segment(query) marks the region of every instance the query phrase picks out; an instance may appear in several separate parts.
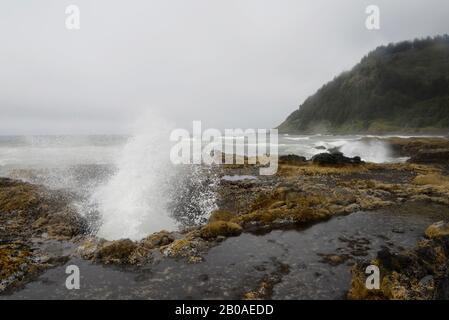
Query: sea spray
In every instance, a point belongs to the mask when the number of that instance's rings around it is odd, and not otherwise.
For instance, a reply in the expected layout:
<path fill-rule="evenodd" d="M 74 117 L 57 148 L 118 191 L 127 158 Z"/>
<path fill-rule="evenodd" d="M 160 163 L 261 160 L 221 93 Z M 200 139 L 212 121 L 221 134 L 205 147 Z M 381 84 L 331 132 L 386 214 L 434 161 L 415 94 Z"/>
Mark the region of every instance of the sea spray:
<path fill-rule="evenodd" d="M 115 163 L 116 171 L 106 183 L 98 187 L 93 194 L 91 200 L 99 214 L 100 220 L 98 231 L 98 236 L 108 239 L 117 239 L 122 238 L 139 239 L 153 232 L 163 229 L 172 229 L 176 226 L 167 209 L 170 198 L 170 183 L 175 173 L 169 159 L 170 145 L 168 139 L 171 127 L 168 123 L 154 116 L 142 117 L 135 127 L 136 134 L 131 137 L 124 147 Z"/>
<path fill-rule="evenodd" d="M 356 141 L 349 141 L 343 144 L 339 149 L 346 156 L 350 157 L 359 156 L 365 161 L 376 163 L 381 163 L 394 162 L 399 160 L 392 157 L 390 148 L 387 143 L 378 139 L 361 139 Z"/>
<path fill-rule="evenodd" d="M 216 208 L 216 198 L 215 194 L 218 178 L 211 167 L 200 165 L 174 165 L 170 160 L 170 150 L 173 144 L 168 140 L 173 126 L 158 117 L 147 115 L 140 120 L 135 127 L 135 134 L 129 139 L 115 162 L 115 172 L 106 183 L 100 185 L 94 192 L 89 202 L 91 219 L 93 226 L 92 230 L 97 230 L 97 235 L 110 240 L 124 238 L 138 240 L 152 233 L 163 229 L 170 230 L 180 227 L 187 227 L 204 223 L 212 210 Z"/>
<path fill-rule="evenodd" d="M 189 227 L 202 224 L 208 221 L 210 213 L 217 208 L 216 199 L 216 194 L 219 181 L 220 180 L 213 166 L 193 165 L 180 167 L 177 182 L 172 185 L 172 193 L 176 195 L 169 204 L 174 217 L 181 227 Z"/>

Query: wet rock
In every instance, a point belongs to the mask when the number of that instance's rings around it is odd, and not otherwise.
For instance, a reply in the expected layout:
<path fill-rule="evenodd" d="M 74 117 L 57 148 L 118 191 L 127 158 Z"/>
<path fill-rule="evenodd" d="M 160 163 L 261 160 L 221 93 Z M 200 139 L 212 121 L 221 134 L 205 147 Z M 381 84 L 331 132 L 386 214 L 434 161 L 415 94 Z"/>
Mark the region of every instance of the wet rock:
<path fill-rule="evenodd" d="M 392 205 L 395 204 L 391 201 L 385 201 L 380 198 L 372 196 L 363 196 L 365 197 L 361 197 L 357 198 L 357 201 L 361 208 L 361 209 L 370 210 L 379 208 Z"/>
<path fill-rule="evenodd" d="M 419 175 L 414 178 L 413 182 L 415 185 L 424 186 L 442 186 L 449 185 L 449 179 L 445 176 L 440 175 L 442 174 L 430 173 L 432 174 Z M 429 189 L 428 193 L 432 193 L 433 189 Z"/>
<path fill-rule="evenodd" d="M 440 280 L 436 286 L 436 290 L 435 299 L 438 300 L 449 300 L 449 276 L 446 276 Z"/>
<path fill-rule="evenodd" d="M 356 197 L 354 191 L 349 188 L 343 187 L 338 187 L 334 189 L 333 194 L 335 201 L 336 204 L 345 206 L 353 203 L 356 202 Z"/>
<path fill-rule="evenodd" d="M 161 247 L 161 251 L 164 256 L 178 258 L 185 258 L 188 263 L 198 263 L 203 261 L 201 254 L 211 247 L 216 244 L 216 242 L 208 241 L 198 237 L 194 232 L 181 239 L 176 240 L 167 246 Z"/>
<path fill-rule="evenodd" d="M 352 203 L 354 204 L 351 204 L 345 207 L 344 210 L 346 213 L 350 213 L 358 211 L 360 211 L 361 208 L 360 207 L 357 203 Z"/>
<path fill-rule="evenodd" d="M 68 240 L 79 234 L 80 234 L 80 232 L 76 225 L 65 223 L 59 223 L 55 224 L 52 224 L 47 227 L 47 233 L 49 237 L 58 240 Z"/>
<path fill-rule="evenodd" d="M 140 245 L 147 249 L 152 249 L 168 245 L 174 241 L 175 240 L 175 236 L 171 233 L 167 231 L 163 230 L 161 231 L 153 234 L 144 239 L 140 242 Z"/>
<path fill-rule="evenodd" d="M 216 240 L 217 242 L 221 242 L 227 239 L 226 238 L 225 236 L 220 236 L 222 235 L 218 236 L 217 235 Z"/>
<path fill-rule="evenodd" d="M 0 293 L 10 284 L 15 281 L 20 277 L 23 276 L 29 267 L 31 253 L 29 249 L 23 246 L 19 245 L 12 244 L 0 245 Z"/>
<path fill-rule="evenodd" d="M 354 164 L 362 164 L 361 158 L 357 156 L 352 158 L 347 157 L 342 154 L 344 153 L 339 152 L 335 152 L 333 153 L 321 153 L 316 155 L 312 157 L 312 161 L 314 164 L 325 165 L 333 165 Z"/>
<path fill-rule="evenodd" d="M 351 288 L 348 294 L 348 298 L 353 299 L 439 299 L 447 293 L 447 285 L 449 277 L 449 236 L 440 236 L 418 242 L 417 246 L 411 250 L 406 250 L 399 253 L 393 253 L 389 249 L 385 248 L 378 252 L 377 259 L 368 262 L 358 263 L 352 268 L 352 275 Z M 379 290 L 368 290 L 365 286 L 366 276 L 363 272 L 368 264 L 373 264 L 379 267 L 381 276 L 381 281 Z M 435 226 L 439 229 L 440 225 Z"/>
<path fill-rule="evenodd" d="M 229 221 L 236 217 L 236 214 L 226 210 L 216 210 L 212 212 L 209 218 L 209 222 L 224 221 Z"/>
<path fill-rule="evenodd" d="M 81 244 L 78 247 L 76 251 L 78 255 L 79 255 L 84 259 L 89 260 L 93 260 L 95 257 L 96 252 L 103 246 L 106 241 L 106 240 L 95 237 L 87 237 L 87 238 L 83 240 Z"/>
<path fill-rule="evenodd" d="M 39 271 L 49 267 L 52 263 L 59 263 L 57 258 L 48 259 L 48 255 L 38 250 L 30 239 L 37 238 L 43 239 L 50 238 L 60 240 L 71 239 L 82 234 L 84 230 L 83 220 L 71 206 L 71 195 L 61 191 L 50 191 L 41 186 L 10 179 L 0 178 L 0 272 L 0 286 L 3 290 L 22 281 L 28 280 L 35 276 Z"/>
<path fill-rule="evenodd" d="M 345 262 L 350 258 L 349 255 L 345 254 L 340 255 L 336 254 L 324 254 L 318 253 L 318 255 L 322 257 L 322 258 L 321 262 L 326 263 L 330 265 L 335 266 L 339 265 Z"/>
<path fill-rule="evenodd" d="M 290 154 L 288 155 L 283 155 L 279 156 L 279 162 L 290 164 L 302 164 L 306 162 L 307 160 L 305 157 L 296 155 L 294 154 Z"/>
<path fill-rule="evenodd" d="M 200 232 L 200 236 L 205 239 L 210 239 L 215 238 L 218 236 L 237 236 L 242 232 L 242 228 L 239 224 L 231 222 L 223 221 L 215 221 L 208 224 L 201 228 Z"/>
<path fill-rule="evenodd" d="M 270 209 L 274 209 L 282 207 L 286 205 L 286 202 L 284 201 L 277 201 L 273 203 L 270 207 Z"/>
<path fill-rule="evenodd" d="M 432 288 L 434 285 L 434 277 L 432 275 L 428 275 L 424 277 L 419 281 L 419 285 L 427 287 L 431 286 Z"/>
<path fill-rule="evenodd" d="M 420 202 L 431 202 L 431 197 L 427 196 L 429 195 L 420 194 L 418 195 L 412 195 L 410 198 L 411 201 Z"/>
<path fill-rule="evenodd" d="M 418 153 L 422 150 L 428 150 L 449 149 L 449 139 L 445 138 L 390 138 L 386 140 L 389 142 L 389 143 L 394 155 L 404 157 L 412 157 Z"/>
<path fill-rule="evenodd" d="M 167 256 L 175 257 L 192 255 L 193 254 L 195 249 L 194 248 L 192 239 L 184 238 L 180 239 L 178 239 L 174 241 L 169 245 L 163 248 L 162 247 L 162 252 Z"/>
<path fill-rule="evenodd" d="M 400 270 L 405 267 L 409 265 L 411 263 L 411 259 L 409 256 L 401 254 L 396 253 L 392 253 L 389 248 L 384 248 L 378 252 L 377 257 L 381 264 L 390 270 Z"/>
<path fill-rule="evenodd" d="M 276 266 L 276 270 L 269 274 L 263 277 L 256 289 L 245 293 L 242 298 L 245 300 L 259 300 L 270 299 L 272 295 L 274 286 L 282 281 L 283 277 L 290 272 L 290 266 L 275 260 L 274 263 Z"/>
<path fill-rule="evenodd" d="M 446 149 L 422 149 L 417 152 L 418 153 L 413 154 L 411 158 L 407 162 L 416 163 L 449 163 L 449 148 Z"/>
<path fill-rule="evenodd" d="M 46 254 L 35 248 L 30 248 L 29 245 L 21 241 L 17 241 L 7 244 L 0 244 L 0 293 L 11 288 L 17 287 L 36 277 L 44 270 L 50 267 L 66 263 L 68 261 L 59 257 L 54 257 Z"/>
<path fill-rule="evenodd" d="M 332 154 L 336 154 L 340 153 L 341 154 L 340 148 L 342 147 L 332 147 L 328 149 L 328 152 Z"/>
<path fill-rule="evenodd" d="M 339 214 L 345 212 L 345 208 L 344 207 L 340 205 L 333 204 L 329 206 L 328 209 L 331 214 Z"/>
<path fill-rule="evenodd" d="M 125 240 L 121 240 L 106 242 L 95 252 L 95 260 L 105 264 L 128 264 L 132 263 L 131 259 L 134 252 L 137 248 L 137 244 L 128 239 L 123 239 Z"/>
<path fill-rule="evenodd" d="M 0 213 L 0 224 L 6 226 L 5 233 L 26 239 L 32 236 L 47 233 L 50 237 L 61 238 L 71 238 L 84 232 L 84 221 L 71 206 L 71 200 L 69 195 L 59 192 L 47 190 L 43 187 L 10 179 L 0 178 Z M 2 236 L 0 229 L 0 237 Z"/>
<path fill-rule="evenodd" d="M 205 282 L 209 281 L 209 276 L 206 274 L 202 274 L 198 276 L 198 280 L 202 282 Z"/>
<path fill-rule="evenodd" d="M 405 233 L 405 230 L 402 228 L 395 227 L 397 228 L 393 228 L 392 231 L 394 233 L 402 234 Z"/>
<path fill-rule="evenodd" d="M 443 221 L 439 221 L 431 225 L 426 229 L 425 233 L 428 238 L 436 238 L 445 237 L 449 236 L 449 223 Z"/>

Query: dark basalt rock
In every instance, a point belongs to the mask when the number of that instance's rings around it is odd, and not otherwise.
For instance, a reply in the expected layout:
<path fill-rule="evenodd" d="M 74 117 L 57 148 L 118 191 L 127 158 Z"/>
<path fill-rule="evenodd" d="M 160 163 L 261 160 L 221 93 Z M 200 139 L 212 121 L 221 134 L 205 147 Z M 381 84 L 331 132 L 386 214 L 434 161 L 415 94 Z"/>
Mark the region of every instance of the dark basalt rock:
<path fill-rule="evenodd" d="M 386 248 L 378 252 L 377 259 L 358 263 L 352 268 L 352 277 L 351 288 L 348 295 L 349 299 L 400 299 L 404 300 L 417 299 L 421 300 L 438 299 L 447 299 L 449 292 L 449 265 L 448 261 L 449 251 L 449 236 L 444 236 L 440 237 L 420 240 L 415 248 L 395 253 Z M 365 270 L 367 265 L 374 264 L 379 267 L 382 277 L 379 290 L 367 290 L 365 286 L 366 277 Z"/>
<path fill-rule="evenodd" d="M 399 271 L 405 268 L 410 265 L 413 262 L 411 258 L 405 255 L 397 253 L 392 253 L 388 248 L 384 248 L 377 253 L 377 258 L 383 266 L 389 270 Z"/>
<path fill-rule="evenodd" d="M 421 149 L 408 160 L 409 162 L 414 163 L 449 163 L 449 149 Z"/>
<path fill-rule="evenodd" d="M 435 297 L 436 300 L 448 300 L 449 298 L 449 274 L 446 274 L 446 276 L 441 278 L 437 285 Z"/>
<path fill-rule="evenodd" d="M 285 163 L 292 163 L 294 164 L 299 163 L 303 163 L 307 161 L 305 157 L 296 155 L 294 154 L 290 154 L 288 155 L 283 155 L 279 157 L 279 161 Z"/>
<path fill-rule="evenodd" d="M 329 153 L 321 153 L 316 155 L 312 157 L 312 162 L 316 164 L 325 165 L 331 165 L 352 164 L 362 164 L 363 162 L 360 157 L 357 156 L 352 158 L 344 156 L 343 153 L 336 151 L 337 152 Z"/>

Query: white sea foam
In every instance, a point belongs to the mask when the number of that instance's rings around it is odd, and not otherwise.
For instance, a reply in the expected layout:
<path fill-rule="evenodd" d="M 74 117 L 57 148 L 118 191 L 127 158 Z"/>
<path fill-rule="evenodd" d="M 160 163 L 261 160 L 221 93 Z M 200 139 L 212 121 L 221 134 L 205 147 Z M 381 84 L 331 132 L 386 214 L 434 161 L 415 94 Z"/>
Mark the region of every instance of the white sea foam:
<path fill-rule="evenodd" d="M 286 136 L 285 139 L 295 141 L 308 140 L 311 138 L 307 136 L 305 137 L 290 137 Z"/>

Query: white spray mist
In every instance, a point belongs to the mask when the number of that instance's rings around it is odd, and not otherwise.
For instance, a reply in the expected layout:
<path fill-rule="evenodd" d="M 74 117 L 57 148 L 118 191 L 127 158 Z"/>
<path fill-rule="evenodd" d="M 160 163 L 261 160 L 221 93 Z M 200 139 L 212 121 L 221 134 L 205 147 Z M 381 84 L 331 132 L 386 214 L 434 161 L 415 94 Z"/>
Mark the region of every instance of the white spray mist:
<path fill-rule="evenodd" d="M 136 123 L 134 130 L 135 134 L 130 138 L 115 162 L 116 172 L 106 183 L 98 187 L 92 195 L 92 201 L 95 205 L 101 217 L 101 222 L 98 232 L 98 236 L 111 240 L 115 239 L 126 238 L 137 240 L 153 232 L 163 229 L 173 229 L 176 224 L 170 216 L 167 207 L 170 198 L 169 191 L 169 183 L 174 173 L 169 157 L 170 153 L 170 143 L 168 139 L 172 126 L 161 118 L 151 114 L 147 114 Z"/>

